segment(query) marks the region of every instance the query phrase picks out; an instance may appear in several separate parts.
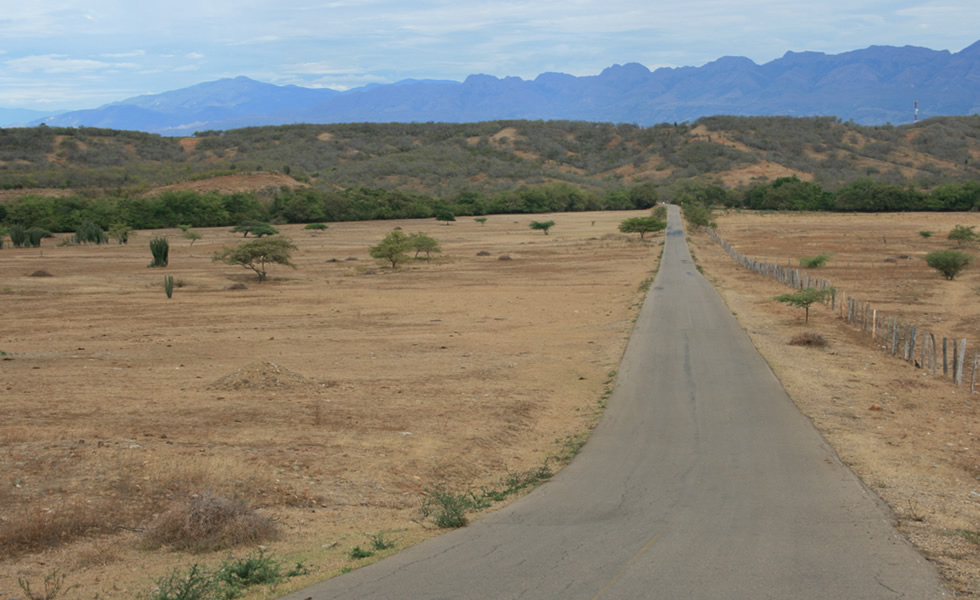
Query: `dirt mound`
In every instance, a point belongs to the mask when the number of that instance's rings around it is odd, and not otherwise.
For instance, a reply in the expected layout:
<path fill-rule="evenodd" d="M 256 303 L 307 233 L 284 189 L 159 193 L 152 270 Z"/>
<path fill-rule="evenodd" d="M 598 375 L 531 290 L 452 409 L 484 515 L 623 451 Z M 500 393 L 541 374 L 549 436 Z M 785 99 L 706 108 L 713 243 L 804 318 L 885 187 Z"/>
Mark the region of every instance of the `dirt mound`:
<path fill-rule="evenodd" d="M 220 378 L 210 385 L 208 389 L 231 391 L 247 390 L 264 391 L 283 391 L 287 390 L 298 391 L 302 390 L 313 391 L 335 386 L 336 383 L 305 376 L 270 362 L 263 361 L 250 364 Z"/>

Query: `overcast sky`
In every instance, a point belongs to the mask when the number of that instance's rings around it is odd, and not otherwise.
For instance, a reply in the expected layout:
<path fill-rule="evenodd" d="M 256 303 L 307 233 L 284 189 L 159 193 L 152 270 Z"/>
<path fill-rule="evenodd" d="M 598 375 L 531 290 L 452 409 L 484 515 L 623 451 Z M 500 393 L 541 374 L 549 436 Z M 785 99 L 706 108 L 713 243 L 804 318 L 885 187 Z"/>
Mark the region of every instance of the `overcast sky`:
<path fill-rule="evenodd" d="M 612 64 L 641 63 L 649 68 L 699 66 L 725 55 L 745 56 L 762 65 L 790 51 L 817 51 L 834 54 L 875 45 L 914 46 L 957 52 L 980 39 L 980 6 L 976 0 L 676 0 L 507 0 L 156 0 L 128 2 L 117 0 L 0 0 L 0 107 L 46 110 L 89 108 L 143 94 L 160 93 L 226 77 L 245 76 L 268 83 L 344 89 L 411 78 L 460 80 L 475 73 L 532 79 L 544 71 L 593 76 Z"/>

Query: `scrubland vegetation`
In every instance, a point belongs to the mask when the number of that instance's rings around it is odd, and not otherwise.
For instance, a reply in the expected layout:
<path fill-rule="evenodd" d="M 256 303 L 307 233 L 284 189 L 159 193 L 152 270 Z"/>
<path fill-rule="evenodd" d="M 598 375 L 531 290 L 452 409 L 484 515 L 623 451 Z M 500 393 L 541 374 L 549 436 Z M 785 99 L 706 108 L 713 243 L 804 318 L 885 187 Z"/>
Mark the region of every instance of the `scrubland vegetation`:
<path fill-rule="evenodd" d="M 558 121 L 500 121 L 465 124 L 371 124 L 297 125 L 200 132 L 194 138 L 170 138 L 130 131 L 44 127 L 0 130 L 0 189 L 7 192 L 0 204 L 0 224 L 57 232 L 74 231 L 89 221 L 108 231 L 113 225 L 136 228 L 235 226 L 244 222 L 303 223 L 435 217 L 448 221 L 448 216 L 649 208 L 659 201 L 697 200 L 708 205 L 770 210 L 895 211 L 965 211 L 980 207 L 980 117 L 943 117 L 903 126 L 866 127 L 829 118 L 721 117 L 644 128 L 633 125 Z M 163 188 L 222 176 L 255 174 L 273 172 L 288 176 L 291 185 L 229 192 Z"/>

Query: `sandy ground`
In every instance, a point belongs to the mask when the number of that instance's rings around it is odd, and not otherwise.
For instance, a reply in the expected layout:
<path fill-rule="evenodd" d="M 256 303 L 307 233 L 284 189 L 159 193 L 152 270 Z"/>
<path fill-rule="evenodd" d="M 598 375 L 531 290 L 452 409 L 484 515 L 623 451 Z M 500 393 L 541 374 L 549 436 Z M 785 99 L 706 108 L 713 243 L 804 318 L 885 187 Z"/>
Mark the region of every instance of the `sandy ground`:
<path fill-rule="evenodd" d="M 420 522 L 419 506 L 427 490 L 465 491 L 493 487 L 507 475 L 537 468 L 588 432 L 624 349 L 644 288 L 655 268 L 662 243 L 618 234 L 617 225 L 632 213 L 548 214 L 557 224 L 547 236 L 528 227 L 534 217 L 490 216 L 484 226 L 466 217 L 448 225 L 431 221 L 339 223 L 318 234 L 293 225 L 279 228 L 299 245 L 294 270 L 274 265 L 265 284 L 244 268 L 210 261 L 215 249 L 242 241 L 226 229 L 197 230 L 204 238 L 192 244 L 176 230 L 138 233 L 127 246 L 63 246 L 46 239 L 41 249 L 0 250 L 0 299 L 5 321 L 0 336 L 0 531 L 7 535 L 0 567 L 0 598 L 20 598 L 19 578 L 40 589 L 42 580 L 56 571 L 66 575 L 67 598 L 133 598 L 175 567 L 220 562 L 228 553 L 193 554 L 146 547 L 140 535 L 159 513 L 180 499 L 209 492 L 242 499 L 279 523 L 282 535 L 265 547 L 284 561 L 304 561 L 312 573 L 289 582 L 294 588 L 364 563 L 348 557 L 353 546 L 368 547 L 368 534 L 383 532 L 400 547 L 437 532 L 430 522 Z M 369 257 L 369 247 L 394 228 L 428 233 L 442 244 L 443 253 L 392 272 Z M 47 534 L 64 543 L 43 552 L 11 552 L 12 532 L 27 530 L 34 538 Z M 148 241 L 159 234 L 170 239 L 170 267 L 151 270 Z M 72 541 L 62 534 L 75 527 L 100 533 Z M 162 286 L 165 273 L 174 276 L 178 286 L 168 300 Z M 253 545 L 232 549 L 239 556 L 255 550 Z M 269 598 L 287 587 L 254 595 Z"/>

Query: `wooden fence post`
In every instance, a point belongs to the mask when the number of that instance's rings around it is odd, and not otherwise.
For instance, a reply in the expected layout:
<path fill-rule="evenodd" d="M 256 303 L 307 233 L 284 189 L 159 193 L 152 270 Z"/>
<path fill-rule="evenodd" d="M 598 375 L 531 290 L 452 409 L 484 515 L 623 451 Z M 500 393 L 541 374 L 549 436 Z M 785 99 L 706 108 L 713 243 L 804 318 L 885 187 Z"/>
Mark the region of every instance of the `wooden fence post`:
<path fill-rule="evenodd" d="M 973 362 L 971 375 L 970 394 L 973 395 L 975 390 L 976 374 L 978 366 L 978 363 L 980 363 L 980 351 L 975 350 Z"/>
<path fill-rule="evenodd" d="M 958 358 L 956 370 L 956 381 L 957 385 L 961 385 L 963 376 L 963 364 L 965 361 L 966 344 L 967 340 L 964 338 L 960 340 L 958 352 L 957 351 Z"/>

